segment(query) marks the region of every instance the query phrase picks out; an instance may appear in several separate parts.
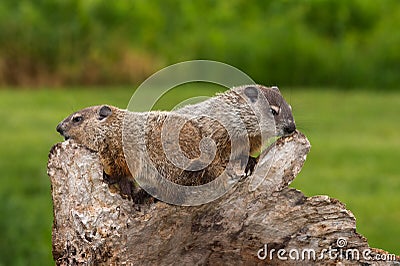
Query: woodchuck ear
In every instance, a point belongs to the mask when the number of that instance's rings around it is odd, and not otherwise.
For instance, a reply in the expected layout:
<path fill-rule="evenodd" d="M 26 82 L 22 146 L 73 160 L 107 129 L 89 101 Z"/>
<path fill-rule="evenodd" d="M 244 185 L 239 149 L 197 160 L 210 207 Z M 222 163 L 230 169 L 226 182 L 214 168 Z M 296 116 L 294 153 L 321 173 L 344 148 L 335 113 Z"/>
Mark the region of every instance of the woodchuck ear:
<path fill-rule="evenodd" d="M 249 86 L 244 89 L 244 94 L 249 98 L 252 103 L 253 101 L 253 103 L 257 101 L 258 97 L 258 90 L 256 87 L 252 86 Z"/>
<path fill-rule="evenodd" d="M 102 120 L 107 117 L 111 115 L 112 113 L 112 111 L 110 107 L 105 105 L 101 107 L 99 111 L 99 120 Z"/>

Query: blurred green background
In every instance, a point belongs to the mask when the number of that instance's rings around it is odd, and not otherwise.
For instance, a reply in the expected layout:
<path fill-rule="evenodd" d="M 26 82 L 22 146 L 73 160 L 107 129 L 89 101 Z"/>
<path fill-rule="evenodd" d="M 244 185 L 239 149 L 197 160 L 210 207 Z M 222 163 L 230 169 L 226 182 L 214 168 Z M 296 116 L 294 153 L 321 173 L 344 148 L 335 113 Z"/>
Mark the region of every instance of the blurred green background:
<path fill-rule="evenodd" d="M 219 1 L 152 1 L 48 0 L 26 1 L 1 0 L 0 7 L 0 107 L 2 118 L 0 125 L 0 216 L 0 265 L 52 265 L 51 244 L 52 206 L 49 180 L 46 173 L 47 155 L 52 145 L 62 139 L 55 131 L 56 124 L 75 110 L 91 105 L 106 103 L 125 108 L 135 88 L 150 75 L 168 65 L 186 60 L 205 59 L 221 61 L 241 69 L 258 83 L 268 85 L 279 85 L 284 96 L 292 106 L 298 127 L 311 140 L 312 148 L 303 170 L 292 185 L 309 196 L 323 194 L 338 198 L 356 215 L 358 232 L 367 237 L 371 246 L 381 248 L 400 255 L 400 195 L 399 163 L 400 153 L 399 122 L 400 104 L 400 0 L 357 0 L 251 1 L 247 0 Z M 222 88 L 195 85 L 172 91 L 162 99 L 156 107 L 168 110 L 187 97 L 212 94 Z"/>

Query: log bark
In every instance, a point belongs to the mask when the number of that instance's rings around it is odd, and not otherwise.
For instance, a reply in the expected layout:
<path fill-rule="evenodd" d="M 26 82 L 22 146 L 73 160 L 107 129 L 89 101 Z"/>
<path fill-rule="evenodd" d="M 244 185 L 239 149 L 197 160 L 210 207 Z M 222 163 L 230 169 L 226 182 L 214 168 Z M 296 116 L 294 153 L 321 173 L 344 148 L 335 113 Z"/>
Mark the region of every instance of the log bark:
<path fill-rule="evenodd" d="M 54 219 L 52 239 L 54 261 L 59 265 L 234 265 L 310 265 L 310 263 L 322 265 L 400 265 L 400 258 L 378 249 L 370 248 L 365 237 L 357 233 L 355 216 L 342 203 L 327 196 L 306 197 L 299 191 L 288 186 L 302 168 L 310 148 L 307 138 L 301 132 L 297 132 L 293 136 L 280 139 L 269 149 L 263 152 L 253 175 L 243 179 L 227 193 L 215 201 L 203 205 L 186 207 L 171 205 L 162 202 L 135 204 L 130 200 L 123 197 L 114 189 L 104 182 L 102 168 L 97 154 L 86 149 L 69 140 L 55 145 L 49 154 L 48 173 L 51 181 L 54 212 Z"/>

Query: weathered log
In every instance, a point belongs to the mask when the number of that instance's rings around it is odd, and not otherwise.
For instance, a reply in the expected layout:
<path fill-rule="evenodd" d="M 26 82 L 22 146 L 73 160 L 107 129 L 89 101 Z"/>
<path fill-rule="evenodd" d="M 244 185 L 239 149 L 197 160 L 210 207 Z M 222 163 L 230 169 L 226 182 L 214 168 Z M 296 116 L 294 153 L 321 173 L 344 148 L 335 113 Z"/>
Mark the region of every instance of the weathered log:
<path fill-rule="evenodd" d="M 123 197 L 103 181 L 102 167 L 96 154 L 70 141 L 56 144 L 49 154 L 48 171 L 52 186 L 52 194 L 54 209 L 53 242 L 53 257 L 58 265 L 99 265 L 154 265 L 206 265 L 210 264 L 225 265 L 259 265 L 268 264 L 290 265 L 329 264 L 400 265 L 400 258 L 381 250 L 370 248 L 365 238 L 356 232 L 356 224 L 354 215 L 340 202 L 327 196 L 306 197 L 298 190 L 287 187 L 302 168 L 311 145 L 304 135 L 298 132 L 292 136 L 280 139 L 269 149 L 263 153 L 253 175 L 243 179 L 227 193 L 215 201 L 203 205 L 186 207 L 170 205 L 159 201 L 155 203 L 138 205 Z"/>

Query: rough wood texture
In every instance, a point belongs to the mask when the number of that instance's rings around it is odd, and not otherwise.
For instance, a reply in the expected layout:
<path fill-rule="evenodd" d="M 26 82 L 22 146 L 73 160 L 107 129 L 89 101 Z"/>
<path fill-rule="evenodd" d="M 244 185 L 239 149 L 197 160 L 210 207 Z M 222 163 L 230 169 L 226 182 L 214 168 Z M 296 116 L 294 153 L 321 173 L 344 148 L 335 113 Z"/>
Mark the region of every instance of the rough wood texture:
<path fill-rule="evenodd" d="M 356 232 L 355 217 L 341 202 L 326 196 L 305 197 L 300 191 L 287 187 L 301 169 L 311 145 L 303 134 L 297 133 L 290 138 L 281 139 L 270 149 L 262 154 L 254 176 L 242 180 L 230 191 L 219 199 L 208 204 L 194 207 L 185 207 L 169 205 L 162 202 L 144 205 L 134 205 L 132 201 L 123 198 L 103 181 L 102 169 L 96 154 L 69 141 L 57 144 L 51 149 L 48 165 L 48 173 L 51 179 L 54 208 L 53 247 L 53 257 L 58 265 L 118 265 L 122 264 L 131 265 L 261 265 L 265 264 L 278 265 L 307 265 L 311 263 L 341 265 L 356 264 L 371 265 L 400 265 L 399 259 L 381 250 L 369 248 L 367 240 Z M 377 256 L 385 256 L 392 261 L 367 260 Z"/>

